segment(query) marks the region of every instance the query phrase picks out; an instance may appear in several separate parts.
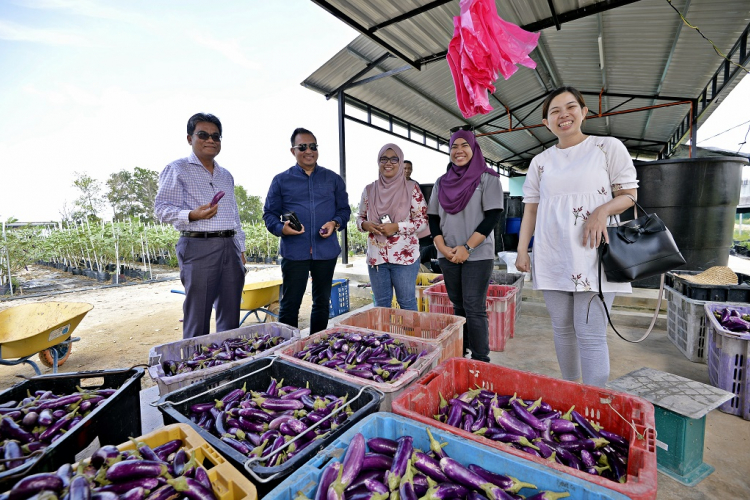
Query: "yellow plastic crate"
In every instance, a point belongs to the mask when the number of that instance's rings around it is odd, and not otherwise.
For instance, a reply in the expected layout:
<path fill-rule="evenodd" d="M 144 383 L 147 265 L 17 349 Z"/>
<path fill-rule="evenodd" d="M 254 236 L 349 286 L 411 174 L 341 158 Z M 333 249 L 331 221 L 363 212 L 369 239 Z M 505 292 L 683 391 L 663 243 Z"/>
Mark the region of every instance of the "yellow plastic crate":
<path fill-rule="evenodd" d="M 423 291 L 433 284 L 434 279 L 443 275 L 435 273 L 418 273 L 416 282 L 417 306 L 419 312 L 429 312 L 429 302 L 423 295 Z M 391 305 L 391 308 L 398 309 L 399 307 L 398 303 L 394 294 Z"/>
<path fill-rule="evenodd" d="M 258 497 L 256 487 L 198 434 L 193 428 L 186 424 L 173 424 L 158 429 L 137 439 L 148 444 L 152 449 L 173 440 L 178 439 L 182 440 L 185 450 L 189 455 L 194 451 L 198 462 L 206 468 L 213 487 L 214 494 L 220 500 L 257 500 Z M 134 449 L 135 445 L 130 441 L 117 447 L 122 451 Z"/>

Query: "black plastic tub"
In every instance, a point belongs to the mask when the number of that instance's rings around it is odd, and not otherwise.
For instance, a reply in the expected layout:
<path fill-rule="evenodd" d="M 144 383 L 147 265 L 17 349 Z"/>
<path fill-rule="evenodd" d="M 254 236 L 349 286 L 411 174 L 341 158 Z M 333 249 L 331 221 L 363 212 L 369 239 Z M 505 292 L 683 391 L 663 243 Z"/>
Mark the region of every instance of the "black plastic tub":
<path fill-rule="evenodd" d="M 12 400 L 19 401 L 38 390 L 50 390 L 57 394 L 71 394 L 78 391 L 77 387 L 88 389 L 117 389 L 117 391 L 59 439 L 46 448 L 37 460 L 17 468 L 0 473 L 0 485 L 6 486 L 29 474 L 56 471 L 63 463 L 76 463 L 79 459 L 86 458 L 101 445 L 119 445 L 132 437 L 142 435 L 139 392 L 140 394 L 140 380 L 145 372 L 143 367 L 123 370 L 105 370 L 43 375 L 28 379 L 0 393 L 0 404 Z M 0 486 L 0 491 L 8 489 Z"/>
<path fill-rule="evenodd" d="M 283 480 L 352 426 L 371 413 L 377 412 L 383 395 L 373 388 L 352 384 L 346 381 L 333 378 L 325 374 L 296 365 L 275 357 L 258 359 L 220 373 L 208 379 L 177 390 L 162 397 L 159 401 L 159 408 L 163 414 L 165 424 L 184 423 L 191 425 L 212 446 L 240 471 L 252 480 L 256 486 L 260 497 L 269 492 Z M 264 467 L 252 464 L 251 469 L 257 478 L 248 472 L 245 467 L 248 458 L 190 420 L 189 415 L 191 406 L 197 403 L 212 402 L 230 391 L 247 384 L 246 390 L 265 391 L 273 378 L 287 385 L 305 387 L 308 383 L 314 394 L 321 396 L 331 394 L 340 397 L 347 395 L 353 414 L 341 425 L 322 439 L 318 440 L 317 446 L 308 446 L 305 451 L 277 467 Z M 219 389 L 210 391 L 227 382 L 231 383 Z M 207 393 L 193 399 L 185 400 L 205 392 Z M 352 399 L 362 391 L 360 398 Z M 240 379 L 244 375 L 254 374 Z"/>

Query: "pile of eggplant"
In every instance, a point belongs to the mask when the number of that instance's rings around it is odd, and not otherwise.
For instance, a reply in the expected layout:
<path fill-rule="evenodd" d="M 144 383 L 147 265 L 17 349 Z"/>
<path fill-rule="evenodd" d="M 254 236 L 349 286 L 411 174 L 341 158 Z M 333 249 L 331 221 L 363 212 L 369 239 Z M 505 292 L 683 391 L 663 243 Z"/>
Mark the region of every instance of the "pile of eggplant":
<path fill-rule="evenodd" d="M 260 352 L 270 349 L 285 341 L 283 337 L 268 333 L 261 335 L 256 333 L 247 338 L 233 338 L 224 340 L 221 344 L 212 343 L 208 345 L 198 346 L 199 350 L 192 355 L 190 359 L 179 361 L 162 361 L 162 368 L 166 376 L 171 376 L 211 367 L 254 356 Z"/>
<path fill-rule="evenodd" d="M 120 452 L 115 446 L 107 445 L 100 448 L 93 454 L 88 464 L 82 463 L 75 468 L 70 464 L 64 464 L 55 472 L 32 474 L 18 481 L 9 492 L 1 497 L 16 500 L 31 498 L 38 500 L 54 500 L 61 498 L 72 500 L 162 500 L 182 498 L 193 500 L 216 500 L 207 471 L 198 462 L 193 451 L 189 457 L 179 438 L 152 449 L 145 443 L 134 440 L 137 449 Z"/>
<path fill-rule="evenodd" d="M 353 412 L 346 402 L 346 397 L 341 398 L 331 395 L 322 396 L 314 395 L 309 387 L 302 388 L 282 385 L 283 381 L 273 379 L 265 392 L 246 391 L 246 387 L 234 389 L 215 402 L 201 403 L 191 405 L 189 418 L 200 427 L 218 437 L 225 443 L 246 457 L 260 457 L 259 462 L 268 467 L 275 467 L 290 459 L 343 423 Z M 288 446 L 284 446 L 297 436 L 301 436 Z"/>
<path fill-rule="evenodd" d="M 743 334 L 750 332 L 750 315 L 742 313 L 736 309 L 731 307 L 725 307 L 725 308 L 714 311 L 714 316 L 722 327 L 730 332 Z"/>
<path fill-rule="evenodd" d="M 78 392 L 65 395 L 57 395 L 50 391 L 39 390 L 20 401 L 8 401 L 0 405 L 0 430 L 2 455 L 5 460 L 0 465 L 0 472 L 20 467 L 28 461 L 34 461 L 42 454 L 44 449 L 70 431 L 85 417 L 98 406 L 104 404 L 105 400 L 116 393 L 117 389 L 105 389 L 87 390 L 78 388 Z"/>
<path fill-rule="evenodd" d="M 451 500 L 455 499 L 478 500 L 498 500 L 523 499 L 518 493 L 523 488 L 537 489 L 535 485 L 523 482 L 513 477 L 491 472 L 473 463 L 467 467 L 448 456 L 442 444 L 436 441 L 427 428 L 430 441 L 430 451 L 426 452 L 413 448 L 413 436 L 404 436 L 395 441 L 384 438 L 373 438 L 366 441 L 362 434 L 355 434 L 348 447 L 342 462 L 330 462 L 321 474 L 314 500 L 385 500 L 389 498 L 399 500 Z M 525 498 L 528 500 L 554 500 L 569 496 L 568 492 L 541 491 Z"/>
<path fill-rule="evenodd" d="M 393 382 L 403 375 L 408 367 L 427 354 L 426 349 L 420 352 L 403 344 L 400 340 L 394 338 L 387 333 L 373 332 L 363 334 L 352 332 L 341 331 L 332 333 L 312 343 L 302 350 L 295 354 L 297 358 L 351 375 L 381 383 L 389 383 Z"/>
<path fill-rule="evenodd" d="M 434 418 L 448 425 L 507 444 L 530 454 L 621 483 L 626 481 L 629 443 L 626 438 L 592 424 L 572 407 L 565 414 L 553 408 L 541 398 L 535 401 L 524 400 L 512 395 L 501 395 L 488 390 L 478 388 L 469 390 L 446 401 L 441 393 L 438 413 Z"/>

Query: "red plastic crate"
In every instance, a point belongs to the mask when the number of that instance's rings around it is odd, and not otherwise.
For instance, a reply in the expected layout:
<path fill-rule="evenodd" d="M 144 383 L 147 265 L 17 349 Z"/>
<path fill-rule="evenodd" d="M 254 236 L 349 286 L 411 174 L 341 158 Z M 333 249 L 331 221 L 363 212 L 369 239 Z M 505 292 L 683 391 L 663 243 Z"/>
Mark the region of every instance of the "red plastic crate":
<path fill-rule="evenodd" d="M 533 461 L 622 493 L 636 500 L 655 499 L 657 490 L 657 474 L 654 408 L 652 404 L 641 398 L 607 389 L 583 385 L 540 375 L 464 358 L 453 358 L 443 363 L 422 377 L 393 401 L 392 412 L 444 430 L 525 459 Z M 432 417 L 438 413 L 441 393 L 445 398 L 479 387 L 502 394 L 517 394 L 520 398 L 534 400 L 542 398 L 556 409 L 566 411 L 573 405 L 587 419 L 629 439 L 630 449 L 628 460 L 627 482 L 619 483 L 536 457 L 505 444 L 482 437 L 442 423 Z M 645 438 L 639 440 L 634 429 L 627 424 L 631 421 L 635 424 L 636 431 Z"/>
<path fill-rule="evenodd" d="M 440 345 L 442 350 L 439 362 L 452 357 L 463 357 L 463 326 L 465 319 L 454 315 L 430 313 L 376 307 L 355 314 L 341 321 L 340 325 L 352 326 L 418 338 Z"/>
<path fill-rule="evenodd" d="M 508 285 L 489 285 L 486 304 L 489 327 L 489 345 L 490 351 L 500 352 L 504 351 L 506 341 L 513 336 L 515 324 L 516 295 L 518 288 Z M 424 290 L 424 295 L 428 298 L 430 313 L 454 314 L 454 309 L 447 293 L 445 283 L 438 283 Z"/>

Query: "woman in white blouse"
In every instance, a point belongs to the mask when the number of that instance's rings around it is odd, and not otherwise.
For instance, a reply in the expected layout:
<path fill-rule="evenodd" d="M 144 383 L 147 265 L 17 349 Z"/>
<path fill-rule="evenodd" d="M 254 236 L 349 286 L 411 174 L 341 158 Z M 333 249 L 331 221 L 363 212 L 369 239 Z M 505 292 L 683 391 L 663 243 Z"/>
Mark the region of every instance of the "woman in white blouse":
<path fill-rule="evenodd" d="M 585 135 L 581 128 L 588 111 L 581 93 L 572 87 L 562 87 L 552 92 L 543 102 L 543 122 L 558 139 L 558 144 L 537 155 L 532 161 L 523 187 L 525 208 L 520 231 L 516 267 L 523 272 L 531 271 L 534 288 L 542 290 L 552 322 L 556 352 L 563 378 L 574 381 L 582 378 L 585 385 L 604 386 L 609 376 L 609 356 L 606 338 L 607 320 L 602 301 L 592 299 L 598 291 L 597 246 L 608 243 L 606 228 L 610 217 L 616 216 L 632 206 L 638 184 L 632 160 L 625 146 L 618 139 Z M 602 272 L 602 286 L 606 307 L 610 309 L 616 293 L 630 293 L 629 283 L 609 283 Z M 527 249 L 534 234 L 533 267 Z"/>

